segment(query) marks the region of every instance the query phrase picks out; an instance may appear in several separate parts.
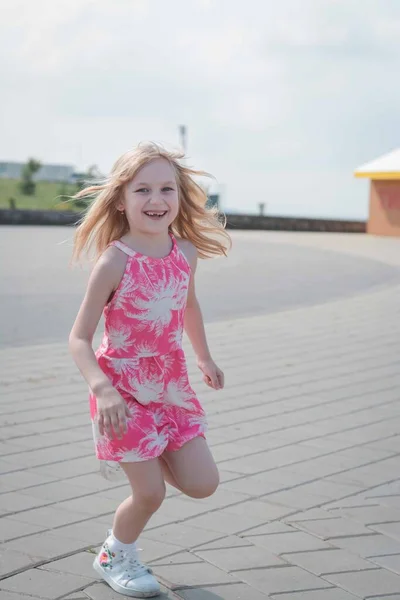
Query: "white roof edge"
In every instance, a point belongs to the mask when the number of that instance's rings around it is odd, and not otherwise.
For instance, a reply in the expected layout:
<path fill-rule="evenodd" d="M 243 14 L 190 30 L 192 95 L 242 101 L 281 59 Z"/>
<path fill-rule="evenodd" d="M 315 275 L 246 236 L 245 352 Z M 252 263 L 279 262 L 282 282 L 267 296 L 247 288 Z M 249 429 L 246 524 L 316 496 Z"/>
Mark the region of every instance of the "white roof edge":
<path fill-rule="evenodd" d="M 400 172 L 400 147 L 386 154 L 360 166 L 355 171 L 356 174 L 369 173 L 379 173 L 386 172 L 390 173 L 395 172 Z"/>

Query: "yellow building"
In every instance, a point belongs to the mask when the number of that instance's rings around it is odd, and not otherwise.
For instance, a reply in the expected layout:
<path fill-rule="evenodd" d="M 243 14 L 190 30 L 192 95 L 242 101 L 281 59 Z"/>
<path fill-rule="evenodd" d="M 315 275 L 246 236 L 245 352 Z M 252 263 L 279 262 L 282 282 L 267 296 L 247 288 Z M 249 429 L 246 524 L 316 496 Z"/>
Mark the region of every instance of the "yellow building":
<path fill-rule="evenodd" d="M 400 236 L 400 148 L 399 148 L 357 168 L 354 173 L 355 177 L 370 179 L 370 189 L 369 214 L 367 228 L 367 232 L 375 235 L 394 236 Z"/>

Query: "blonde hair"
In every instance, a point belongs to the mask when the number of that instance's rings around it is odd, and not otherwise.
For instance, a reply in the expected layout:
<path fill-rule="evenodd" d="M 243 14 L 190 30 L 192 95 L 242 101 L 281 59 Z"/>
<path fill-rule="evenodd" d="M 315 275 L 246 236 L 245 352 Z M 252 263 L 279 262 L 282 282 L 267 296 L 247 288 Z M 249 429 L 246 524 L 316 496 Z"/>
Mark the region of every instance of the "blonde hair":
<path fill-rule="evenodd" d="M 126 216 L 117 209 L 126 184 L 132 180 L 143 166 L 158 158 L 165 158 L 174 169 L 178 188 L 179 202 L 179 213 L 170 227 L 171 232 L 182 239 L 191 241 L 197 249 L 199 257 L 206 258 L 217 255 L 226 255 L 231 245 L 230 237 L 225 230 L 225 219 L 221 220 L 217 210 L 206 207 L 207 195 L 200 185 L 194 181 L 193 176 L 211 177 L 208 173 L 190 168 L 178 161 L 184 157 L 184 153 L 168 151 L 155 143 L 142 143 L 136 149 L 126 152 L 116 161 L 108 178 L 97 184 L 88 186 L 75 195 L 75 199 L 88 198 L 92 196 L 93 200 L 80 222 L 75 234 L 74 242 L 73 259 L 78 259 L 84 251 L 88 255 L 93 248 L 97 258 L 112 241 L 119 239 L 129 231 L 129 225 Z"/>

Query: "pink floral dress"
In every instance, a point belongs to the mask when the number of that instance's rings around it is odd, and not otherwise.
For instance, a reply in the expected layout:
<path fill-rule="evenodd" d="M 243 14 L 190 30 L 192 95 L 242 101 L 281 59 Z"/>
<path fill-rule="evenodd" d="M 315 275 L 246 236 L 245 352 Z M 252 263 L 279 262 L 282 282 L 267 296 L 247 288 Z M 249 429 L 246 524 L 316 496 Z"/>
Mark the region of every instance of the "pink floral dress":
<path fill-rule="evenodd" d="M 97 403 L 94 395 L 90 393 L 90 407 L 97 458 L 108 463 L 100 468 L 107 478 L 107 470 L 118 467 L 118 463 L 143 461 L 159 457 L 165 450 L 176 451 L 196 436 L 203 436 L 206 429 L 205 413 L 189 383 L 185 357 L 182 345 L 184 318 L 191 268 L 186 258 L 171 234 L 172 246 L 170 254 L 164 258 L 152 258 L 138 253 L 118 240 L 111 244 L 128 256 L 125 271 L 118 287 L 104 310 L 105 328 L 102 342 L 96 353 L 98 364 L 127 403 L 132 414 L 128 421 L 128 430 L 122 439 L 110 439 L 107 435 L 101 436 L 97 424 Z"/>

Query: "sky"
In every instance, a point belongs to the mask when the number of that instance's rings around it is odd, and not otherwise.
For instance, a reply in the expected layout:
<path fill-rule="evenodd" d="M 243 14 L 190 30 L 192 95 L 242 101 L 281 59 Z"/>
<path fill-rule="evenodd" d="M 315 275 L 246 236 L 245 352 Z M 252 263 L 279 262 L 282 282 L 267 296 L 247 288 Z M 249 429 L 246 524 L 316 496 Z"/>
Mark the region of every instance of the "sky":
<path fill-rule="evenodd" d="M 106 174 L 119 155 L 143 140 L 152 140 L 174 148 L 179 147 L 178 125 L 188 126 L 187 163 L 211 173 L 217 178 L 211 190 L 220 192 L 223 210 L 248 213 L 257 212 L 259 203 L 265 203 L 267 214 L 323 217 L 366 218 L 368 206 L 368 181 L 353 178 L 354 168 L 400 146 L 400 0 L 145 0 L 0 0 L 0 79 L 1 83 L 0 160 L 24 161 L 32 156 L 46 163 L 72 164 L 79 170 L 95 164 Z"/>

